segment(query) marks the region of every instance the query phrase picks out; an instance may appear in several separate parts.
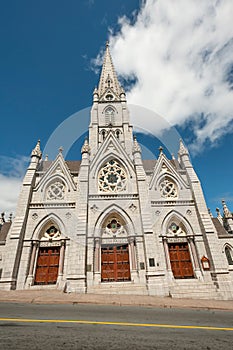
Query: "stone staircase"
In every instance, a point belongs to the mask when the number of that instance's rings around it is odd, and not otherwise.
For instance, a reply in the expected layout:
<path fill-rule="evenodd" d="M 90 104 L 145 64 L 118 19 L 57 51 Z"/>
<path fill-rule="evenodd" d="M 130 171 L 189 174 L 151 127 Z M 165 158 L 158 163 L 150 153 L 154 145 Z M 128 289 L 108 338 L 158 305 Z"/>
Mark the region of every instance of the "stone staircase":
<path fill-rule="evenodd" d="M 87 289 L 87 293 L 96 294 L 118 294 L 139 295 L 148 295 L 148 291 L 145 285 L 138 284 L 133 282 L 109 282 L 105 283 L 102 283 L 97 285 L 89 286 Z"/>
<path fill-rule="evenodd" d="M 215 285 L 211 282 L 203 282 L 197 279 L 193 279 L 179 280 L 177 279 L 169 285 L 169 293 L 172 298 L 181 298 L 202 299 L 222 299 L 222 295 L 221 294 L 217 289 Z"/>

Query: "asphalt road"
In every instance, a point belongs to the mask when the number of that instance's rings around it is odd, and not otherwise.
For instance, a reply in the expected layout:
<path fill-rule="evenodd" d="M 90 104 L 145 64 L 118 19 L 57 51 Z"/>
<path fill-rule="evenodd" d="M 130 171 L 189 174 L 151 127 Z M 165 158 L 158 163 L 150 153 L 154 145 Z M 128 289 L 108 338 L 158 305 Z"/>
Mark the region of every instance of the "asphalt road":
<path fill-rule="evenodd" d="M 63 349 L 115 349 L 120 350 L 128 349 L 132 350 L 141 349 L 180 349 L 197 349 L 220 350 L 233 349 L 233 312 L 204 310 L 172 309 L 163 309 L 148 307 L 139 307 L 88 305 L 47 305 L 0 303 L 0 350 L 15 349 L 54 349 L 58 350 Z"/>

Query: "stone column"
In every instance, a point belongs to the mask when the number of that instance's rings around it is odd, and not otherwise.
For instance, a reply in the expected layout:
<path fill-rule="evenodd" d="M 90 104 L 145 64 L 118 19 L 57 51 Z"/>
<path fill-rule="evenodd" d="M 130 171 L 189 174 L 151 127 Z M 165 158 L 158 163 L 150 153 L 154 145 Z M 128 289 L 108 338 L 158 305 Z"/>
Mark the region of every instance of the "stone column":
<path fill-rule="evenodd" d="M 203 279 L 203 277 L 201 273 L 200 266 L 198 260 L 198 258 L 196 248 L 194 241 L 194 238 L 192 237 L 188 237 L 188 240 L 190 247 L 193 259 L 195 272 L 197 278 L 201 280 Z"/>
<path fill-rule="evenodd" d="M 135 246 L 135 242 L 134 238 L 130 238 L 129 242 L 131 257 L 131 262 L 132 270 L 136 270 L 137 269 L 136 262 Z"/>
<path fill-rule="evenodd" d="M 95 241 L 95 249 L 94 260 L 95 258 L 94 263 L 94 272 L 97 273 L 95 272 L 99 273 L 100 271 L 100 241 L 101 240 L 97 239 Z"/>
<path fill-rule="evenodd" d="M 32 250 L 31 255 L 29 268 L 29 272 L 27 278 L 26 284 L 26 288 L 31 286 L 33 283 L 33 274 L 34 270 L 35 262 L 36 255 L 39 243 L 38 241 L 33 241 L 32 244 Z"/>
<path fill-rule="evenodd" d="M 59 261 L 59 268 L 58 273 L 59 277 L 61 275 L 63 275 L 64 265 L 64 260 L 65 246 L 65 242 L 64 240 L 62 241 L 61 242 L 60 254 Z"/>
<path fill-rule="evenodd" d="M 168 271 L 169 271 L 173 270 L 171 268 L 170 258 L 168 246 L 167 238 L 163 238 L 163 243 L 165 255 L 166 265 Z"/>

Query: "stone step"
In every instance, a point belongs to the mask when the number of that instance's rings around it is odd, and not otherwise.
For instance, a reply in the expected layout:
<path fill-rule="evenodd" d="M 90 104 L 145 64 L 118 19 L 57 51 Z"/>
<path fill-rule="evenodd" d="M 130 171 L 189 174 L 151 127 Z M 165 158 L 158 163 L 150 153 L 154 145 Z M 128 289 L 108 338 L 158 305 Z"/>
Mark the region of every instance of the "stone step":
<path fill-rule="evenodd" d="M 129 282 L 123 283 L 118 282 L 116 283 L 102 283 L 98 285 L 90 286 L 87 289 L 87 293 L 96 294 L 124 294 L 143 295 L 148 295 L 148 291 L 146 287 L 143 285 L 136 284 L 132 283 L 127 283 Z"/>
<path fill-rule="evenodd" d="M 188 298 L 195 299 L 193 298 L 204 299 L 221 299 L 221 293 L 217 291 L 217 290 L 213 283 L 211 282 L 202 282 L 198 280 L 179 280 L 181 281 L 176 281 L 169 285 L 169 290 L 171 297 L 176 298 Z"/>

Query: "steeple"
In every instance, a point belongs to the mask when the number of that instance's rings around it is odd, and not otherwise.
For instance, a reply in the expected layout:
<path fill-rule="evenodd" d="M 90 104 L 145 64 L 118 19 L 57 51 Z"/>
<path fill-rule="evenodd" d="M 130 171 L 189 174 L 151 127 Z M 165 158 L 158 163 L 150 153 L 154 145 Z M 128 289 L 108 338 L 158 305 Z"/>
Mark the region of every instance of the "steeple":
<path fill-rule="evenodd" d="M 100 98 L 109 90 L 115 94 L 117 98 L 120 98 L 120 96 L 122 92 L 115 70 L 112 60 L 109 48 L 109 44 L 110 43 L 106 42 L 106 47 L 104 59 L 98 89 L 98 93 Z"/>

